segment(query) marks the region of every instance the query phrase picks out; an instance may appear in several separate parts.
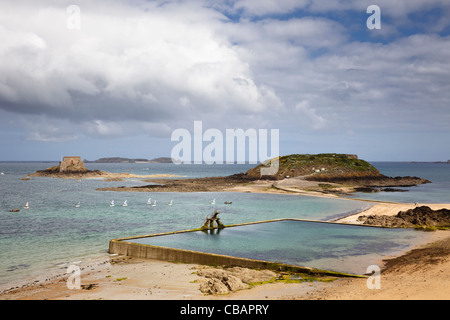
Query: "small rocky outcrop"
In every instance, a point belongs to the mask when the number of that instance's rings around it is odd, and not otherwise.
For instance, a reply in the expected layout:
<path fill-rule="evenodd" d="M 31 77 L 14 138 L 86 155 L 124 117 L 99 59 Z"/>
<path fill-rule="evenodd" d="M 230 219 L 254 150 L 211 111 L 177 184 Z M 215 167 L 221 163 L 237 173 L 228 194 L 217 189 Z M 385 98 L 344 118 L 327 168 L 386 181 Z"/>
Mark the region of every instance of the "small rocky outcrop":
<path fill-rule="evenodd" d="M 397 215 L 393 216 L 381 215 L 359 216 L 358 221 L 362 221 L 366 225 L 373 225 L 387 227 L 426 228 L 450 228 L 450 210 L 446 209 L 434 210 L 427 206 L 421 206 L 404 211 L 400 211 Z"/>
<path fill-rule="evenodd" d="M 206 278 L 206 281 L 203 281 L 200 285 L 200 291 L 207 294 L 225 294 L 231 291 L 235 291 L 249 288 L 249 285 L 242 282 L 242 280 L 231 274 L 223 270 L 203 270 L 198 272 L 198 275 Z"/>
<path fill-rule="evenodd" d="M 102 171 L 98 170 L 82 170 L 80 171 L 72 170 L 60 172 L 60 166 L 58 165 L 44 170 L 40 170 L 28 175 L 28 177 L 44 177 L 67 178 L 93 178 L 104 177 L 108 175 L 108 174 Z"/>
<path fill-rule="evenodd" d="M 80 157 L 76 156 L 72 156 L 70 157 L 64 157 L 62 161 L 56 166 L 48 168 L 44 170 L 40 170 L 35 173 L 28 175 L 34 177 L 48 177 L 71 178 L 97 177 L 106 176 L 106 173 L 99 170 L 89 170 L 85 167 L 83 162 Z"/>
<path fill-rule="evenodd" d="M 262 282 L 270 280 L 278 276 L 275 272 L 268 270 L 256 270 L 238 267 L 234 267 L 230 268 L 224 269 L 219 268 L 213 269 L 201 269 L 197 271 L 197 275 L 204 278 L 200 282 L 200 291 L 206 294 L 226 294 L 235 291 L 250 288 L 252 283 Z"/>

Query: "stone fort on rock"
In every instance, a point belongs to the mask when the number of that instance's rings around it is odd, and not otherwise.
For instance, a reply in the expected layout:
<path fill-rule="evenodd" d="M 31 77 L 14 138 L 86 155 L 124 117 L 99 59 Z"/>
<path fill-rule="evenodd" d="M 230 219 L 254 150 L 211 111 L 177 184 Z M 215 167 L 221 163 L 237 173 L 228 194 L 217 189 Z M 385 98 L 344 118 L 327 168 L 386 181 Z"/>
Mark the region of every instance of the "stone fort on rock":
<path fill-rule="evenodd" d="M 63 158 L 59 165 L 59 172 L 63 173 L 64 172 L 73 172 L 73 171 L 77 172 L 88 171 L 85 167 L 83 162 L 79 156 L 68 156 Z"/>

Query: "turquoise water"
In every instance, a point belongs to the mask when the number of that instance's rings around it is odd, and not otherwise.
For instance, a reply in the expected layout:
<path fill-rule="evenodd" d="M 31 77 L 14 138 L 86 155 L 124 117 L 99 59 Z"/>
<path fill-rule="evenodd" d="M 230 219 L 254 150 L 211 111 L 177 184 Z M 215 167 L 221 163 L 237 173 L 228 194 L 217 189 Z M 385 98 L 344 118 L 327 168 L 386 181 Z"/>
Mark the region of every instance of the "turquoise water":
<path fill-rule="evenodd" d="M 96 188 L 114 186 L 132 186 L 146 184 L 138 179 L 115 182 L 92 179 L 70 180 L 47 178 L 33 178 L 27 181 L 19 180 L 26 175 L 58 163 L 0 163 L 0 190 L 0 285 L 47 272 L 59 265 L 107 253 L 109 240 L 116 238 L 194 228 L 200 227 L 206 216 L 219 208 L 223 223 L 231 224 L 282 218 L 293 218 L 325 220 L 367 208 L 370 204 L 366 202 L 285 195 L 238 193 L 159 193 L 99 192 Z M 254 165 L 214 165 L 132 164 L 85 164 L 89 170 L 98 169 L 111 172 L 128 172 L 141 175 L 166 173 L 189 177 L 222 176 L 246 171 Z M 429 169 L 430 175 L 433 170 L 444 171 L 436 174 L 436 180 L 418 190 L 411 187 L 410 195 L 416 199 L 429 199 L 430 193 L 438 203 L 448 199 L 448 183 L 444 178 L 449 167 Z M 391 200 L 390 196 L 405 197 L 405 193 L 399 194 L 382 193 L 373 196 Z M 401 175 L 402 164 L 397 168 L 393 165 L 385 167 L 397 175 Z M 156 207 L 147 206 L 149 196 L 158 203 Z M 115 199 L 116 206 L 111 208 L 108 203 Z M 128 199 L 128 207 L 122 207 L 121 203 Z M 30 203 L 30 209 L 22 209 L 26 202 Z M 18 213 L 8 212 L 15 208 L 21 209 Z M 210 201 L 215 198 L 216 206 L 210 205 Z M 78 202 L 82 203 L 79 209 L 73 206 Z M 412 175 L 421 176 L 422 169 Z M 232 201 L 232 205 L 225 205 L 223 201 Z M 172 199 L 173 206 L 166 205 Z M 369 197 L 364 194 L 358 196 Z"/>
<path fill-rule="evenodd" d="M 6 174 L 0 176 L 0 284 L 46 272 L 56 266 L 107 253 L 110 239 L 123 237 L 201 227 L 205 217 L 219 208 L 223 223 L 230 224 L 286 217 L 312 219 L 326 219 L 331 216 L 345 215 L 350 212 L 367 207 L 368 203 L 287 195 L 238 193 L 152 193 L 130 192 L 107 192 L 95 191 L 97 187 L 145 184 L 137 179 L 115 182 L 94 179 L 74 180 L 47 178 L 34 178 L 26 181 L 20 180 L 25 175 L 53 165 L 48 163 L 0 163 L 0 171 Z M 188 177 L 196 177 L 231 174 L 245 171 L 245 166 L 239 165 L 232 170 L 233 166 L 190 166 L 184 168 L 180 166 L 161 164 L 106 164 L 87 164 L 88 169 L 101 169 L 112 172 L 129 172 L 137 174 L 152 174 L 163 173 L 182 174 L 189 168 Z M 158 202 L 156 207 L 147 206 L 147 201 L 150 197 Z M 19 208 L 21 212 L 15 213 L 8 212 L 14 208 Z M 115 200 L 116 207 L 109 207 L 110 200 Z M 30 205 L 30 209 L 21 209 L 27 201 Z M 120 206 L 125 199 L 129 202 L 127 207 Z M 225 205 L 224 201 L 232 201 L 232 205 Z M 216 202 L 214 206 L 209 203 L 215 198 Z M 172 207 L 166 204 L 173 199 Z M 80 201 L 79 209 L 73 206 Z"/>
<path fill-rule="evenodd" d="M 369 265 L 378 264 L 382 258 L 391 253 L 405 250 L 418 241 L 424 239 L 428 234 L 406 229 L 395 229 L 376 228 L 301 221 L 276 221 L 226 228 L 221 230 L 189 232 L 128 240 L 130 242 L 204 252 L 275 262 L 325 269 L 334 271 L 361 274 L 365 273 Z"/>

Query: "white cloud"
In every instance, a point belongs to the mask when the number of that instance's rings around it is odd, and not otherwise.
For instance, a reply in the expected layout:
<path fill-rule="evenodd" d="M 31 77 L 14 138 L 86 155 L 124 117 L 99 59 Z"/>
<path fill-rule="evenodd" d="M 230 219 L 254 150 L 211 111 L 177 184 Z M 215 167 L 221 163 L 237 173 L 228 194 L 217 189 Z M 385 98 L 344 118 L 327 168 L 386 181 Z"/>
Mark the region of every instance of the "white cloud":
<path fill-rule="evenodd" d="M 327 122 L 323 116 L 317 114 L 316 110 L 310 106 L 309 101 L 304 100 L 300 102 L 295 106 L 295 110 L 299 115 L 298 119 L 301 125 L 311 128 L 315 130 L 323 128 Z"/>
<path fill-rule="evenodd" d="M 379 3 L 383 14 L 400 20 L 391 19 L 390 25 L 396 38 L 384 44 L 352 39 L 347 25 L 328 16 L 305 16 L 309 12 L 324 12 L 361 9 L 364 18 L 366 4 L 352 1 L 329 2 L 259 1 L 191 1 L 116 2 L 96 1 L 78 1 L 81 12 L 81 30 L 69 30 L 66 26 L 68 2 L 56 5 L 51 1 L 39 3 L 22 1 L 0 6 L 0 108 L 20 115 L 29 122 L 38 115 L 45 115 L 46 120 L 31 126 L 24 125 L 34 140 L 71 139 L 83 134 L 98 137 L 114 137 L 139 134 L 169 137 L 172 129 L 181 127 L 190 129 L 194 120 L 203 120 L 205 127 L 228 128 L 294 128 L 301 126 L 302 130 L 348 132 L 387 130 L 394 127 L 398 130 L 410 130 L 414 127 L 424 128 L 432 123 L 435 130 L 446 130 L 450 114 L 446 108 L 450 103 L 448 52 L 450 52 L 450 38 L 434 34 L 420 34 L 401 38 L 399 24 L 407 14 L 426 7 L 418 1 L 394 3 L 383 1 Z M 303 16 L 279 19 L 269 14 L 284 14 L 304 8 Z M 228 13 L 244 10 L 244 15 L 235 20 L 226 19 L 216 8 Z M 439 20 L 435 30 L 443 30 L 446 22 Z"/>
<path fill-rule="evenodd" d="M 266 85 L 255 82 L 249 65 L 228 42 L 214 32 L 215 26 L 223 17 L 215 11 L 186 3 L 178 5 L 168 4 L 159 6 L 142 3 L 137 8 L 127 4 L 107 3 L 92 5 L 88 2 L 81 2 L 81 27 L 78 31 L 66 28 L 67 11 L 64 5 L 39 6 L 35 4 L 17 8 L 23 18 L 20 23 L 4 18 L 9 12 L 0 10 L 0 35 L 3 41 L 0 45 L 0 102 L 0 106 L 6 110 L 26 114 L 46 114 L 51 117 L 81 121 L 89 121 L 93 118 L 99 121 L 119 122 L 126 120 L 151 121 L 158 120 L 169 121 L 178 117 L 195 118 L 213 112 L 217 114 L 230 111 L 249 113 L 258 113 L 279 103 L 276 93 Z M 86 131 L 108 135 L 109 131 L 98 122 Z"/>

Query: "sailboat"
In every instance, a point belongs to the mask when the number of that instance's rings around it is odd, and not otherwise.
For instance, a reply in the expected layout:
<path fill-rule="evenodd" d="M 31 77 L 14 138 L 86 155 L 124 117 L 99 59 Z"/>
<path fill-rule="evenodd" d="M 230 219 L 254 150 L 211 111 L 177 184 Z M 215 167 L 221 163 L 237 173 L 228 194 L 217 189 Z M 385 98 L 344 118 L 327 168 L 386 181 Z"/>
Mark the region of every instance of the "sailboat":
<path fill-rule="evenodd" d="M 114 207 L 115 206 L 114 201 L 113 199 L 110 204 L 110 207 Z"/>
<path fill-rule="evenodd" d="M 209 203 L 214 205 L 216 202 L 215 203 L 215 198 Z"/>
<path fill-rule="evenodd" d="M 147 204 L 151 204 L 151 198 L 149 198 L 147 202 Z"/>
<path fill-rule="evenodd" d="M 24 209 L 29 209 L 29 203 L 28 201 L 24 207 Z"/>
<path fill-rule="evenodd" d="M 152 206 L 156 206 L 156 200 L 154 200 L 154 202 L 150 205 Z"/>
<path fill-rule="evenodd" d="M 171 201 L 167 204 L 170 206 L 174 205 L 173 204 L 173 200 L 169 200 Z"/>
<path fill-rule="evenodd" d="M 78 204 L 74 204 L 76 205 L 73 207 L 78 208 L 80 207 L 80 202 L 76 203 Z"/>
<path fill-rule="evenodd" d="M 122 205 L 123 207 L 128 206 L 127 201 L 128 200 L 125 200 Z"/>

